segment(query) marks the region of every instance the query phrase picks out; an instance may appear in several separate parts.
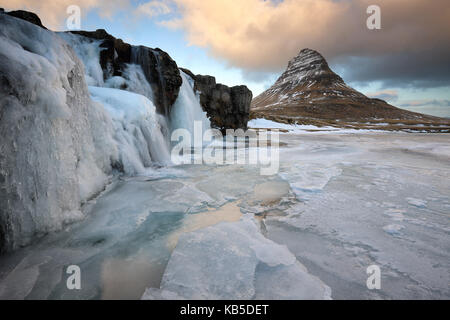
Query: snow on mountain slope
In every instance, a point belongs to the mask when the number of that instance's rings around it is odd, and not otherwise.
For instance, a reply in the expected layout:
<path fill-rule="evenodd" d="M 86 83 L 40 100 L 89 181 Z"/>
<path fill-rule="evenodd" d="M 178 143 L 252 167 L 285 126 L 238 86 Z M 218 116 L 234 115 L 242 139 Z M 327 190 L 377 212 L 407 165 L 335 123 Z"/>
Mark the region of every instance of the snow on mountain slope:
<path fill-rule="evenodd" d="M 303 49 L 289 62 L 286 70 L 269 89 L 253 99 L 251 108 L 254 117 L 267 117 L 271 116 L 308 117 L 324 119 L 345 119 L 374 118 L 407 119 L 428 118 L 423 115 L 396 108 L 381 100 L 369 98 L 345 84 L 341 77 L 334 73 L 329 67 L 327 62 L 321 54 L 311 49 Z"/>
<path fill-rule="evenodd" d="M 347 86 L 343 80 L 330 69 L 325 59 L 316 51 L 309 49 L 303 49 L 300 53 L 289 62 L 286 70 L 268 90 L 254 99 L 252 109 L 266 108 L 272 106 L 284 104 L 291 104 L 297 102 L 302 102 L 308 99 L 312 101 L 334 96 L 341 97 L 345 97 L 364 98 L 365 96 Z"/>

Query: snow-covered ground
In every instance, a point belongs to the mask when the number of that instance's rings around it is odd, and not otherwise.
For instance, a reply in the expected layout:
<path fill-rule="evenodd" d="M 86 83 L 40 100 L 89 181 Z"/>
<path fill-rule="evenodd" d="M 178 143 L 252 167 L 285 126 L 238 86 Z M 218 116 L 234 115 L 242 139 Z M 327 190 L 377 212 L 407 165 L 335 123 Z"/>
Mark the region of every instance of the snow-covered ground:
<path fill-rule="evenodd" d="M 280 172 L 272 176 L 260 176 L 257 166 L 235 165 L 214 166 L 186 165 L 156 169 L 145 176 L 118 179 L 84 209 L 88 219 L 66 228 L 63 232 L 51 234 L 31 246 L 2 257 L 0 261 L 0 298 L 84 298 L 133 298 L 266 299 L 325 299 L 394 299 L 417 298 L 448 299 L 450 276 L 450 158 L 448 136 L 435 134 L 393 133 L 351 133 L 330 132 L 326 134 L 281 134 Z M 81 267 L 81 290 L 67 290 L 65 267 L 73 264 Z M 381 272 L 381 289 L 369 290 L 366 285 L 368 275 L 365 270 L 371 265 L 379 265 Z"/>
<path fill-rule="evenodd" d="M 287 124 L 273 121 L 267 119 L 259 118 L 248 121 L 248 127 L 256 129 L 277 129 L 282 131 L 279 133 L 284 133 L 307 134 L 311 133 L 316 134 L 328 134 L 329 132 L 350 133 L 374 133 L 382 130 L 382 128 L 378 129 L 357 129 L 341 128 L 330 126 L 324 126 L 320 127 L 312 125 Z"/>
<path fill-rule="evenodd" d="M 425 133 L 429 132 L 436 133 L 446 133 L 450 132 L 447 125 L 421 124 L 414 124 L 409 127 L 402 123 L 372 122 L 339 122 L 340 126 L 322 126 L 295 124 L 290 124 L 282 123 L 262 118 L 256 118 L 258 119 L 253 119 L 248 122 L 248 127 L 256 129 L 279 129 L 283 133 L 310 134 L 308 133 L 320 134 L 326 134 L 330 132 L 349 133 L 376 133 L 382 131 L 392 131 L 394 126 L 394 131 L 412 132 L 419 133 Z M 301 116 L 297 120 L 302 121 Z M 378 122 L 379 119 L 372 119 Z"/>

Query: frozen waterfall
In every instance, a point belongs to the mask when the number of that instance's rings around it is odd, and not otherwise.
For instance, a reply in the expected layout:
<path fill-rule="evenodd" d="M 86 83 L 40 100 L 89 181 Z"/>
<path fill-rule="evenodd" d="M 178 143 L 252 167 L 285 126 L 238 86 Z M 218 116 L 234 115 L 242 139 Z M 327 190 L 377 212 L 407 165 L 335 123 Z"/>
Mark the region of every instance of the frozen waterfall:
<path fill-rule="evenodd" d="M 89 92 L 93 100 L 101 105 L 112 119 L 114 129 L 113 137 L 119 152 L 119 168 L 128 175 L 145 174 L 148 168 L 155 164 L 166 165 L 170 163 L 170 158 L 167 122 L 164 116 L 157 114 L 153 99 L 153 93 L 151 87 L 146 78 L 141 66 L 136 64 L 127 64 L 121 76 L 105 76 L 100 64 L 101 41 L 70 33 L 60 33 L 63 39 L 70 43 L 84 65 L 86 80 L 89 86 Z"/>
<path fill-rule="evenodd" d="M 180 70 L 180 74 L 182 78 L 182 85 L 180 89 L 179 95 L 171 111 L 170 119 L 171 121 L 171 129 L 174 130 L 182 128 L 188 130 L 193 136 L 194 130 L 194 121 L 201 121 L 203 132 L 208 129 L 210 129 L 210 122 L 200 104 L 198 95 L 193 90 L 193 80 L 186 74 Z"/>
<path fill-rule="evenodd" d="M 156 113 L 156 109 L 152 102 L 142 95 L 118 89 L 96 87 L 90 86 L 89 91 L 93 100 L 102 104 L 105 109 L 112 118 L 114 126 L 114 138 L 118 145 L 120 161 L 123 167 L 123 171 L 128 174 L 140 174 L 145 173 L 146 167 L 150 167 L 152 163 L 156 163 L 164 165 L 170 163 L 170 155 L 168 143 L 161 130 L 161 123 L 164 123 L 162 116 Z"/>

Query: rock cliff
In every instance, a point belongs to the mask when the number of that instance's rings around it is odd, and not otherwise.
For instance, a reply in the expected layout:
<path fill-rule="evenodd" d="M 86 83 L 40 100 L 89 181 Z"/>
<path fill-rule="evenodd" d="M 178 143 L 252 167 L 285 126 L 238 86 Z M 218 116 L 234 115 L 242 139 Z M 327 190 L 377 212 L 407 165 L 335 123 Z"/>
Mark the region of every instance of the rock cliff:
<path fill-rule="evenodd" d="M 205 112 L 206 111 L 212 127 L 217 128 L 223 131 L 226 129 L 237 129 L 239 128 L 246 129 L 249 116 L 250 106 L 252 99 L 252 93 L 245 85 L 230 87 L 216 82 L 215 77 L 206 75 L 195 75 L 188 69 L 181 69 L 195 81 L 194 90 L 200 94 L 200 102 Z"/>

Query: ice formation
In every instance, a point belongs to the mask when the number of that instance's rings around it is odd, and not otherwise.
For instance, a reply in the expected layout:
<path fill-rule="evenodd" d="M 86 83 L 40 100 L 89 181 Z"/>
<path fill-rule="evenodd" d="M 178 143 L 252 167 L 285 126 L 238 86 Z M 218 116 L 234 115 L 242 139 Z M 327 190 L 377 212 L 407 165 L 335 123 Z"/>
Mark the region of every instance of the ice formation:
<path fill-rule="evenodd" d="M 102 105 L 112 118 L 114 125 L 114 138 L 117 143 L 119 151 L 119 159 L 125 173 L 131 175 L 145 173 L 146 169 L 156 163 L 163 164 L 168 164 L 170 161 L 170 156 L 168 142 L 163 135 L 161 128 L 161 123 L 164 123 L 161 115 L 156 114 L 155 107 L 151 101 L 142 95 L 118 89 L 105 88 L 99 87 L 89 87 L 89 91 L 94 101 L 98 102 Z"/>
<path fill-rule="evenodd" d="M 3 250 L 15 248 L 28 243 L 37 235 L 60 229 L 66 223 L 81 219 L 83 215 L 80 209 L 80 204 L 102 189 L 107 181 L 111 167 L 110 163 L 117 155 L 110 136 L 112 126 L 111 119 L 102 108 L 91 102 L 83 73 L 83 67 L 72 49 L 57 35 L 25 21 L 0 14 L 0 71 L 2 82 L 0 99 L 2 107 L 1 126 L 1 178 L 3 189 L 1 193 L 2 212 L 0 216 L 2 229 L 0 233 Z"/>
<path fill-rule="evenodd" d="M 293 254 L 285 247 L 270 241 L 261 234 L 256 223 L 247 215 L 241 222 L 225 222 L 193 232 L 188 233 L 180 237 L 178 244 L 171 256 L 162 281 L 161 289 L 147 289 L 142 299 L 294 299 L 331 299 L 331 289 L 317 278 L 308 273 L 305 267 L 298 262 Z"/>
<path fill-rule="evenodd" d="M 0 100 L 2 105 L 1 130 L 3 138 L 0 146 L 2 155 L 0 176 L 4 191 L 1 196 L 2 204 L 0 239 L 2 243 L 0 250 L 10 250 L 29 243 L 35 238 L 50 231 L 59 230 L 67 223 L 82 219 L 84 215 L 80 209 L 81 204 L 100 192 L 108 182 L 113 168 L 128 174 L 145 174 L 154 164 L 166 164 L 170 162 L 168 125 L 165 119 L 156 113 L 152 100 L 152 92 L 140 66 L 132 64 L 126 66 L 122 76 L 106 77 L 99 63 L 100 42 L 83 36 L 67 33 L 55 33 L 36 26 L 26 21 L 0 14 L 0 46 L 2 83 Z M 120 90 L 125 87 L 128 91 Z"/>
<path fill-rule="evenodd" d="M 172 130 L 180 128 L 187 129 L 193 136 L 194 130 L 194 121 L 200 121 L 202 124 L 202 129 L 204 133 L 206 129 L 210 129 L 210 122 L 202 108 L 199 101 L 199 97 L 193 92 L 193 80 L 186 74 L 180 70 L 180 73 L 183 81 L 179 95 L 171 111 L 171 124 Z"/>

